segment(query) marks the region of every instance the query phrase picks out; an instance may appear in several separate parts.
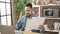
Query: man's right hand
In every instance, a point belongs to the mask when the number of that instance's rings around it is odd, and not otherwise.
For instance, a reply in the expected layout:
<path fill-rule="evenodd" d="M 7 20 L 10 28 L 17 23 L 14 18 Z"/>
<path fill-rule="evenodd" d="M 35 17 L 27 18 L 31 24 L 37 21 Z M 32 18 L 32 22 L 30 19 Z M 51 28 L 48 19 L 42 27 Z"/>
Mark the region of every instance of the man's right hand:
<path fill-rule="evenodd" d="M 40 30 L 44 30 L 44 26 L 42 25 L 40 25 L 39 28 Z"/>
<path fill-rule="evenodd" d="M 22 12 L 21 10 L 19 17 L 20 20 L 22 20 Z"/>

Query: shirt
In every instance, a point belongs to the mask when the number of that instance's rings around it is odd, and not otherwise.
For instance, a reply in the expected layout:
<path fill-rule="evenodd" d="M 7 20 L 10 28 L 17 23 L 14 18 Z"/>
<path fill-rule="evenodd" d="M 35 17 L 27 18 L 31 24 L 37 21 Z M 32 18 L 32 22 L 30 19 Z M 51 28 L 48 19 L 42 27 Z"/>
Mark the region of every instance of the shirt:
<path fill-rule="evenodd" d="M 43 23 L 44 19 L 36 17 L 32 17 L 32 19 L 28 19 L 27 17 L 27 20 L 25 30 L 26 31 L 31 31 L 33 29 L 39 29 L 39 25 L 43 25 L 44 21 Z"/>

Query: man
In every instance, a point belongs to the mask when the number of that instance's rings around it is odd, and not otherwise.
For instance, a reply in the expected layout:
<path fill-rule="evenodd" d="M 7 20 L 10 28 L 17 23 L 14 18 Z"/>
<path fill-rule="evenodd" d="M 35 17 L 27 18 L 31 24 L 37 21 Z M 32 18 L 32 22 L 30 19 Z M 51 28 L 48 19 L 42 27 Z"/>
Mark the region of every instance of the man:
<path fill-rule="evenodd" d="M 31 16 L 34 16 L 34 15 L 32 15 L 32 4 L 31 3 L 28 3 L 25 5 L 25 14 L 27 15 L 22 18 L 22 12 L 20 12 L 20 17 L 19 20 L 17 21 L 16 28 L 17 30 L 22 30 L 22 31 L 37 31 L 37 30 L 34 30 L 34 28 L 31 25 L 33 25 L 33 24 L 30 24 L 34 22 L 34 20 L 37 20 Z M 41 28 L 41 30 L 44 30 L 44 26 L 43 25 L 40 25 L 38 28 Z M 41 27 L 40 27 L 41 26 Z M 36 28 L 36 27 L 35 27 Z M 38 31 L 39 31 L 39 30 Z"/>

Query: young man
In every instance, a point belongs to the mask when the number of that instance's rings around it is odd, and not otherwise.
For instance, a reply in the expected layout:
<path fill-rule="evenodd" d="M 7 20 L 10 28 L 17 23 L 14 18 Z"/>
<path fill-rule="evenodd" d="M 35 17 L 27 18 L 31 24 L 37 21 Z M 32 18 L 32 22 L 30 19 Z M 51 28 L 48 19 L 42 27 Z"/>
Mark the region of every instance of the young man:
<path fill-rule="evenodd" d="M 37 18 L 34 18 L 32 16 L 34 16 L 32 15 L 32 4 L 31 3 L 28 3 L 25 5 L 25 14 L 27 15 L 22 18 L 22 12 L 20 13 L 20 17 L 19 20 L 17 21 L 16 28 L 17 30 L 22 30 L 22 31 L 33 31 L 33 29 L 35 29 L 36 27 L 33 27 L 34 26 L 34 24 L 32 24 L 33 22 L 35 23 L 35 20 L 36 22 L 39 22 L 37 21 Z M 44 26 L 43 25 L 41 25 L 38 27 L 38 30 L 40 28 L 41 30 L 44 30 Z M 34 31 L 35 31 L 35 30 Z"/>

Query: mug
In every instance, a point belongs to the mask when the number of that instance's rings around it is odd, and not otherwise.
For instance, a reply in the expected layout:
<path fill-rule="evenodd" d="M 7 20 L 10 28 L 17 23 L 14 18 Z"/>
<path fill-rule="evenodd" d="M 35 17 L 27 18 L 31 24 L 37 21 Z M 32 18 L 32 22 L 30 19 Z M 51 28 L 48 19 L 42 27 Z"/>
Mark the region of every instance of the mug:
<path fill-rule="evenodd" d="M 48 29 L 48 25 L 45 24 L 44 27 L 45 31 L 46 30 Z"/>

